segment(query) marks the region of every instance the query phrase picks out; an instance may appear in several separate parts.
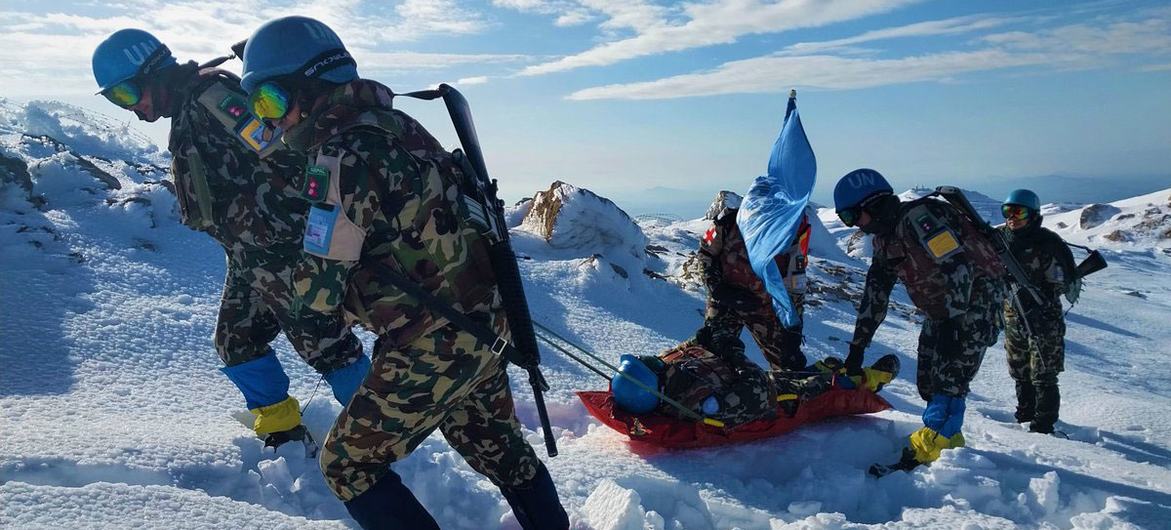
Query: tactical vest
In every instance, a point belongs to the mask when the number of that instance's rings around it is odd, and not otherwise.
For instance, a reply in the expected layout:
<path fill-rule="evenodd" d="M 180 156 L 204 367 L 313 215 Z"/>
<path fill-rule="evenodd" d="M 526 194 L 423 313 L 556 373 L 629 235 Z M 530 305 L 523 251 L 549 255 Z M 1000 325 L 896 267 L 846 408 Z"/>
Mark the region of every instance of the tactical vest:
<path fill-rule="evenodd" d="M 754 420 L 774 417 L 776 410 L 776 391 L 763 370 L 745 358 L 739 363 L 735 363 L 699 346 L 684 344 L 659 355 L 666 366 L 661 379 L 663 383 L 663 394 L 699 414 L 722 421 L 729 428 Z M 670 406 L 661 405 L 658 410 L 665 414 L 686 419 L 681 412 Z M 705 413 L 703 403 L 714 397 L 718 411 Z"/>
<path fill-rule="evenodd" d="M 376 307 L 380 302 L 423 309 L 424 303 L 408 297 L 388 282 L 379 280 L 379 275 L 390 271 L 416 281 L 417 271 L 408 271 L 395 256 L 395 240 L 400 237 L 425 238 L 424 231 L 436 211 L 422 208 L 397 212 L 390 220 L 399 229 L 399 233 L 387 234 L 364 231 L 345 214 L 350 205 L 345 203 L 340 192 L 341 162 L 349 153 L 341 146 L 339 152 L 329 153 L 329 145 L 319 151 L 311 165 L 307 167 L 302 192 L 306 199 L 313 201 L 306 224 L 303 247 L 307 253 L 331 260 L 360 261 L 359 266 L 352 272 L 344 306 L 354 320 L 365 323 L 394 344 L 404 345 L 419 336 L 447 322 L 434 313 L 431 320 L 396 318 L 414 311 L 393 311 L 396 317 L 384 318 Z M 422 182 L 440 182 L 443 190 L 458 190 L 458 193 L 444 193 L 440 209 L 453 214 L 463 226 L 459 231 L 464 240 L 468 261 L 452 269 L 439 272 L 446 281 L 446 288 L 433 293 L 463 313 L 472 312 L 476 307 L 499 309 L 495 275 L 488 259 L 487 248 L 491 241 L 478 221 L 484 216 L 484 206 L 469 199 L 465 191 L 469 177 L 453 154 L 439 147 L 418 148 L 426 143 L 403 137 L 405 133 L 390 120 L 381 120 L 376 123 L 364 122 L 341 127 L 336 133 L 365 128 L 376 132 L 391 142 L 403 142 L 421 170 L 420 182 L 403 184 L 423 187 Z M 371 248 L 381 249 L 379 254 L 371 255 Z"/>
<path fill-rule="evenodd" d="M 1004 276 L 1005 270 L 992 243 L 977 228 L 973 223 L 949 204 L 932 198 L 922 198 L 902 205 L 899 220 L 893 232 L 875 237 L 875 259 L 885 259 L 896 264 L 897 274 L 904 284 L 914 304 L 933 318 L 939 319 L 948 317 L 947 298 L 955 295 L 948 290 L 945 270 L 941 268 L 943 262 L 962 252 L 967 258 L 973 279 L 980 277 L 1000 279 Z"/>
<path fill-rule="evenodd" d="M 238 90 L 226 85 L 227 80 L 239 82 L 235 76 L 222 70 L 206 69 L 199 72 L 195 90 L 198 94 L 194 101 L 225 128 L 224 134 L 239 140 L 243 147 L 263 158 L 281 147 L 276 138 L 279 134 L 267 128 L 249 112 L 244 94 Z M 225 162 L 204 160 L 205 155 L 194 142 L 188 142 L 181 154 L 188 164 L 187 171 L 182 175 L 174 174 L 176 196 L 182 224 L 200 231 L 212 231 L 218 221 L 216 206 L 231 198 L 216 197 L 212 190 L 213 184 L 209 182 L 209 168 L 212 164 Z M 216 131 L 190 131 L 194 134 L 220 134 Z"/>

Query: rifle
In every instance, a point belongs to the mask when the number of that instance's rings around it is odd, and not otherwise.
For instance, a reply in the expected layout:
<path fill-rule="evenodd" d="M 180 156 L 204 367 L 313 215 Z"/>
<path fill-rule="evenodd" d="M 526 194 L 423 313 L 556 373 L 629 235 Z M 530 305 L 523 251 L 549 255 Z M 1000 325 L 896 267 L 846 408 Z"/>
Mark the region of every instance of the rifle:
<path fill-rule="evenodd" d="M 1012 253 L 1005 235 L 981 217 L 974 207 L 959 188 L 952 186 L 940 186 L 936 188 L 936 192 L 951 204 L 960 210 L 992 243 L 1003 264 L 1012 277 L 1019 289 L 1023 289 L 1036 304 L 1040 304 L 1042 299 L 1037 289 L 1028 278 L 1023 268 Z"/>
<path fill-rule="evenodd" d="M 437 89 L 412 92 L 398 95 L 424 100 L 443 99 L 463 150 L 454 150 L 453 155 L 471 181 L 467 183 L 472 195 L 465 193 L 464 202 L 474 223 L 478 225 L 491 242 L 488 248 L 488 256 L 496 277 L 499 290 L 511 333 L 511 345 L 494 346 L 493 350 L 506 352 L 505 359 L 525 370 L 528 374 L 548 454 L 552 457 L 558 454 L 543 395 L 550 388 L 539 369 L 540 355 L 535 332 L 516 258 L 510 243 L 510 237 L 504 215 L 504 202 L 497 197 L 497 181 L 489 178 L 468 102 L 459 91 L 447 84 L 441 84 Z"/>

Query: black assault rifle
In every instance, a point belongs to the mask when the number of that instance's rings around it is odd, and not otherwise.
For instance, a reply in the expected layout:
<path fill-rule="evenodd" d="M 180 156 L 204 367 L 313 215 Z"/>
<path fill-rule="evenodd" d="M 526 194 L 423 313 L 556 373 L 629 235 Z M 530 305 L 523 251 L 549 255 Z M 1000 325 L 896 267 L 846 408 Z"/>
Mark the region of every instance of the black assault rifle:
<path fill-rule="evenodd" d="M 938 194 L 959 210 L 992 242 L 993 246 L 1005 267 L 1014 280 L 1016 287 L 1012 289 L 1012 302 L 1021 313 L 1023 317 L 1024 312 L 1018 295 L 1022 290 L 1029 295 L 1035 304 L 1040 305 L 1042 299 L 1037 289 L 1028 278 L 1023 268 L 1012 253 L 1007 240 L 1003 232 L 995 228 L 980 215 L 963 193 L 960 188 L 952 186 L 940 186 L 935 189 Z M 1028 334 L 1032 334 L 1026 319 L 1022 318 Z"/>
<path fill-rule="evenodd" d="M 425 100 L 443 98 L 463 149 L 453 151 L 454 157 L 470 180 L 464 190 L 464 202 L 468 209 L 470 220 L 479 227 L 491 243 L 488 249 L 489 258 L 495 274 L 511 334 L 511 344 L 499 338 L 491 342 L 494 351 L 501 354 L 509 361 L 527 371 L 549 456 L 558 455 L 543 395 L 550 387 L 539 370 L 540 356 L 535 332 L 515 255 L 511 246 L 509 232 L 504 217 L 504 202 L 497 197 L 497 182 L 489 177 L 468 102 L 459 91 L 447 84 L 441 84 L 437 89 L 419 91 L 396 95 Z M 412 283 L 406 291 L 426 302 L 456 325 L 478 336 L 495 335 L 478 323 L 472 322 L 449 305 L 435 302 L 429 293 L 411 292 Z"/>

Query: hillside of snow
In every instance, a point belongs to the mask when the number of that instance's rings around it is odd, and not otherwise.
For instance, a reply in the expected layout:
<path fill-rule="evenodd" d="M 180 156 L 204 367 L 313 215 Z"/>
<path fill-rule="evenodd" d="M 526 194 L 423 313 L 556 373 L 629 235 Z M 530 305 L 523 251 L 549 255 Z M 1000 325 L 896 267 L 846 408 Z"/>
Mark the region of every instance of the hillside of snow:
<path fill-rule="evenodd" d="M 211 340 L 224 272 L 223 253 L 211 239 L 179 225 L 165 173 L 166 155 L 114 120 L 56 103 L 0 103 L 0 457 L 0 528 L 354 528 L 343 507 L 326 489 L 317 466 L 293 446 L 271 455 L 235 416 L 245 409 L 241 396 L 222 374 Z M 867 358 L 897 353 L 904 373 L 883 391 L 895 410 L 815 424 L 776 439 L 716 448 L 666 452 L 631 441 L 590 418 L 572 391 L 605 388 L 606 381 L 553 350 L 543 350 L 544 371 L 553 388 L 546 397 L 561 455 L 546 460 L 575 528 L 596 530 L 924 528 L 1168 528 L 1171 512 L 1171 256 L 1162 237 L 1171 190 L 1095 208 L 1068 206 L 1050 208 L 1047 224 L 1072 241 L 1101 248 L 1111 267 L 1087 279 L 1083 300 L 1070 312 L 1061 428 L 1071 440 L 1030 434 L 1012 421 L 1014 397 L 1001 346 L 991 348 L 968 401 L 967 448 L 949 451 L 931 467 L 876 480 L 864 474 L 870 463 L 893 461 L 924 410 L 913 383 L 918 318 L 901 288 Z M 527 200 L 508 215 L 535 320 L 612 362 L 622 353 L 652 353 L 688 337 L 702 323 L 703 291 L 688 274 L 688 264 L 709 221 L 633 220 L 614 202 L 588 192 L 588 182 L 554 190 L 555 206 Z M 823 209 L 812 215 L 814 240 L 805 350 L 810 357 L 845 354 L 864 273 L 865 242 Z M 472 471 L 438 434 L 394 467 L 445 529 L 518 528 L 495 487 Z M 340 409 L 282 338 L 275 344 L 313 433 L 321 439 Z M 522 373 L 512 372 L 518 412 L 539 455 L 544 453 L 531 395 Z M 754 344 L 749 355 L 762 362 Z"/>

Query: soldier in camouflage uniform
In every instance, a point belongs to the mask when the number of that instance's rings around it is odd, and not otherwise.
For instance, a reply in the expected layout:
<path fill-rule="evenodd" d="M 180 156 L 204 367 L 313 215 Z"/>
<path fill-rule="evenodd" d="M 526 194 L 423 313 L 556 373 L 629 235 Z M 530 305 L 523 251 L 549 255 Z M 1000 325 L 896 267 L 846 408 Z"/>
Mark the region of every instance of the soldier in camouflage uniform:
<path fill-rule="evenodd" d="M 723 210 L 716 213 L 712 226 L 703 236 L 698 254 L 708 292 L 704 326 L 716 334 L 739 338 L 742 329 L 746 326 L 773 370 L 805 370 L 807 360 L 801 350 L 802 328 L 787 329 L 780 321 L 773 307 L 772 300 L 763 283 L 751 267 L 745 242 L 736 222 L 739 204 L 726 204 Z M 781 273 L 795 309 L 802 314 L 806 283 L 805 276 L 810 228 L 808 221 L 803 219 L 793 244 L 786 252 L 774 258 Z"/>
<path fill-rule="evenodd" d="M 964 445 L 961 429 L 969 385 L 981 365 L 986 348 L 995 343 L 1000 331 L 999 307 L 1004 298 L 1004 269 L 990 241 L 972 223 L 950 204 L 930 197 L 902 203 L 882 175 L 871 169 L 859 169 L 845 175 L 834 188 L 835 204 L 839 216 L 846 226 L 856 226 L 873 237 L 873 254 L 845 367 L 848 373 L 858 372 L 865 352 L 887 312 L 890 294 L 897 280 L 903 281 L 914 305 L 926 314 L 918 344 L 917 384 L 920 396 L 929 403 L 923 417 L 925 426 L 912 434 L 899 466 L 908 468 L 935 460 L 943 449 Z"/>
<path fill-rule="evenodd" d="M 224 247 L 228 268 L 213 343 L 225 365 L 224 372 L 242 391 L 249 409 L 256 415 L 254 430 L 274 444 L 304 435 L 297 400 L 287 394 L 289 381 L 270 345 L 282 329 L 301 358 L 328 379 L 340 404 L 346 404 L 369 367 L 360 342 L 338 312 L 320 313 L 295 307 L 292 285 L 292 265 L 300 261 L 300 241 L 308 205 L 291 186 L 291 177 L 299 174 L 304 160 L 290 151 L 265 142 L 263 126 L 249 115 L 238 78 L 222 70 L 200 68 L 193 62 L 178 64 L 165 46 L 145 31 L 129 29 L 114 33 L 94 51 L 94 71 L 104 96 L 150 122 L 166 116 L 173 120 L 168 145 L 173 158 L 172 175 L 182 223 L 208 234 Z"/>
<path fill-rule="evenodd" d="M 1039 198 L 1031 190 L 1016 190 L 1009 195 L 1001 209 L 1007 223 L 1002 228 L 1012 253 L 1024 270 L 1040 298 L 1038 302 L 1014 285 L 1014 294 L 1004 302 L 1005 345 L 1010 373 L 1015 383 L 1017 402 L 1016 418 L 1019 423 L 1029 422 L 1030 432 L 1053 433 L 1058 418 L 1060 397 L 1057 380 L 1064 367 L 1064 344 L 1065 322 L 1060 296 L 1081 289 L 1075 270 L 1075 263 L 1070 249 L 1058 235 L 1043 227 Z"/>
<path fill-rule="evenodd" d="M 548 471 L 525 438 L 516 414 L 503 359 L 486 344 L 394 286 L 391 275 L 402 277 L 506 338 L 509 330 L 483 236 L 468 221 L 461 198 L 461 173 L 450 154 L 413 118 L 391 107 L 393 92 L 379 83 L 358 78 L 356 65 L 334 32 L 316 19 L 288 16 L 265 24 L 250 38 L 244 53 L 243 87 L 250 92 L 253 112 L 282 128 L 287 145 L 310 156 L 302 190 L 313 203 L 304 239 L 305 259 L 295 275 L 297 294 L 309 308 L 327 313 L 340 307 L 378 336 L 370 374 L 332 428 L 323 446 L 321 464 L 327 483 L 363 528 L 438 528 L 435 521 L 388 465 L 407 456 L 437 428 L 475 470 L 498 486 L 524 528 L 568 528 L 568 521 Z"/>
<path fill-rule="evenodd" d="M 722 422 L 728 430 L 752 421 L 774 419 L 779 405 L 786 416 L 793 417 L 800 404 L 820 396 L 838 384 L 853 389 L 853 383 L 845 381 L 834 371 L 796 373 L 788 370 L 765 371 L 744 356 L 744 343 L 737 337 L 717 334 L 706 328 L 701 328 L 694 338 L 654 356 L 648 355 L 631 358 L 624 356 L 621 371 L 643 382 L 644 371 L 630 361 L 638 361 L 654 375 L 644 382 L 661 389 L 662 394 L 696 414 Z M 616 404 L 629 412 L 642 413 L 638 403 L 653 403 L 658 397 L 627 382 L 625 377 L 617 375 L 612 379 L 611 388 Z M 876 392 L 898 375 L 899 363 L 896 356 L 888 355 L 876 362 L 874 366 L 865 368 L 867 389 Z M 660 414 L 689 420 L 695 417 L 662 400 L 653 410 Z M 817 365 L 840 364 L 840 359 L 830 358 Z"/>

